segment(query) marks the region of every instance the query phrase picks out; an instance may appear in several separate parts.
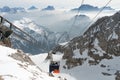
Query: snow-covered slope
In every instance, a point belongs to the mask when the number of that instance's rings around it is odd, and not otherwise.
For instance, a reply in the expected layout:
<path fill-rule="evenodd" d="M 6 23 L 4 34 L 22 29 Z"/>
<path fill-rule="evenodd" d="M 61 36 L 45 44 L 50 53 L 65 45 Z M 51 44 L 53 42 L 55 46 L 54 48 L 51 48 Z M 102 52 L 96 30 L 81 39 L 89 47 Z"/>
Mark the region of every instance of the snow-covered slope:
<path fill-rule="evenodd" d="M 60 33 L 55 33 L 51 31 L 43 26 L 37 25 L 35 22 L 28 18 L 23 18 L 23 19 L 15 21 L 14 20 L 14 25 L 15 25 L 21 29 L 25 32 L 29 34 L 31 36 L 36 40 L 36 43 L 32 44 L 31 43 L 27 43 L 26 41 L 20 39 L 13 35 L 11 38 L 12 38 L 11 40 L 14 48 L 22 49 L 24 52 L 32 53 L 33 54 L 37 54 L 41 52 L 47 52 L 51 49 L 58 44 L 58 43 L 67 41 L 69 36 L 66 32 Z M 22 36 L 24 35 L 20 32 L 14 30 L 14 32 L 15 32 L 21 36 Z"/>
<path fill-rule="evenodd" d="M 40 68 L 37 67 L 27 55 L 20 51 L 16 50 L 6 47 L 0 46 L 0 80 L 59 80 L 59 79 L 54 77 L 50 77 L 47 73 L 43 72 Z"/>
<path fill-rule="evenodd" d="M 50 60 L 46 60 L 46 58 L 48 54 L 46 53 L 41 54 L 32 56 L 30 56 L 30 57 L 36 65 L 44 71 L 47 72 L 49 72 L 49 68 Z M 60 68 L 60 73 L 58 74 L 53 73 L 54 76 L 56 77 L 60 77 L 61 79 L 59 80 L 78 80 L 72 76 L 68 73 L 64 73 Z M 55 61 L 62 61 L 62 58 L 63 54 L 59 54 L 57 55 L 53 55 L 54 62 Z"/>

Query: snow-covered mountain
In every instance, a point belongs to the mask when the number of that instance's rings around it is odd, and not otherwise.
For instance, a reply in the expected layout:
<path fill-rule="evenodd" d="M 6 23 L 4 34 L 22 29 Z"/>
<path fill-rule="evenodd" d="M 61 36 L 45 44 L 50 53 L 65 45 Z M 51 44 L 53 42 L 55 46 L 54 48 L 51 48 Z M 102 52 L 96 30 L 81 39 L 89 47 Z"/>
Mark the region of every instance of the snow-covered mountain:
<path fill-rule="evenodd" d="M 33 61 L 32 61 L 28 55 L 18 50 L 15 50 L 7 47 L 1 46 L 0 47 L 0 54 L 1 52 L 0 57 L 0 80 L 60 80 L 59 78 L 51 77 L 48 75 L 49 74 L 45 72 L 36 66 Z"/>
<path fill-rule="evenodd" d="M 57 54 L 61 52 L 63 55 L 61 62 L 62 72 L 65 73 L 71 74 L 71 76 L 74 76 L 78 80 L 82 79 L 83 80 L 89 80 L 87 79 L 94 80 L 120 80 L 120 67 L 119 63 L 120 55 L 120 12 L 118 12 L 111 16 L 106 16 L 99 19 L 92 25 L 89 28 L 82 36 L 76 37 L 64 45 L 59 45 L 55 48 L 54 48 L 52 52 Z M 88 75 L 87 77 L 85 76 Z"/>
<path fill-rule="evenodd" d="M 39 9 L 34 6 L 30 6 L 32 7 L 28 8 L 28 10 L 34 10 Z"/>
<path fill-rule="evenodd" d="M 4 8 L 0 8 L 0 12 L 9 13 L 14 13 L 21 12 L 25 12 L 25 9 L 21 7 L 17 7 L 11 8 L 7 6 L 2 7 Z"/>
<path fill-rule="evenodd" d="M 67 41 L 69 38 L 69 36 L 66 32 L 62 33 L 55 33 L 44 27 L 39 25 L 35 24 L 35 22 L 34 22 L 28 18 L 23 18 L 22 20 L 14 21 L 14 24 L 24 31 L 26 32 L 33 37 L 36 41 L 35 43 L 27 42 L 26 41 L 19 38 L 13 35 L 12 35 L 11 39 L 12 38 L 11 40 L 14 48 L 22 49 L 24 52 L 32 53 L 33 54 L 37 54 L 43 52 L 47 52 L 59 43 Z M 22 32 L 14 31 L 15 32 L 22 36 L 24 35 L 20 33 Z"/>

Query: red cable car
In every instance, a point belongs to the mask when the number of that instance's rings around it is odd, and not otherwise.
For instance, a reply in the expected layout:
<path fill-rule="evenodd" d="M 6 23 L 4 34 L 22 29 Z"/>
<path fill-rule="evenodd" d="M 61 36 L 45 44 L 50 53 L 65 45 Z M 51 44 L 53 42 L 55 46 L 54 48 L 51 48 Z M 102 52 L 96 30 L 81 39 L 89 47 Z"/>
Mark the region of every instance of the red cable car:
<path fill-rule="evenodd" d="M 55 61 L 51 61 L 50 65 L 49 66 L 49 73 L 53 73 L 51 72 L 56 73 L 60 73 L 59 66 L 60 66 L 60 62 Z"/>

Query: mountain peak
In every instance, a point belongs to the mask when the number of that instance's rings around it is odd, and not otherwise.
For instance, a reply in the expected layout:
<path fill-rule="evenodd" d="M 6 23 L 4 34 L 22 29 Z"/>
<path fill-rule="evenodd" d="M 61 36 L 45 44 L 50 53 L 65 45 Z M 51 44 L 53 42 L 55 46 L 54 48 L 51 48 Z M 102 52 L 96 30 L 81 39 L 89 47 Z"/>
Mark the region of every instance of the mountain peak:
<path fill-rule="evenodd" d="M 32 7 L 28 8 L 28 10 L 33 10 L 38 9 L 34 6 L 30 6 Z"/>
<path fill-rule="evenodd" d="M 91 5 L 87 4 L 84 4 L 80 6 L 79 9 L 82 10 L 94 10 L 92 11 L 97 10 L 98 10 L 98 7 L 95 7 Z"/>
<path fill-rule="evenodd" d="M 42 9 L 43 11 L 50 10 L 55 10 L 54 6 L 49 6 L 51 5 L 47 6 L 47 7 Z"/>

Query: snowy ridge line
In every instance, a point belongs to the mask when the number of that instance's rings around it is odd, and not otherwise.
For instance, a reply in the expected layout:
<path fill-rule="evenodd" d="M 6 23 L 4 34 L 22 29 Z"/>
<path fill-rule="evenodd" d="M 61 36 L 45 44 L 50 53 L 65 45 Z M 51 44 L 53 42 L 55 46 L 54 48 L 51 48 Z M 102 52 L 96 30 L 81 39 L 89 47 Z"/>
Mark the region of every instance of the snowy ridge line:
<path fill-rule="evenodd" d="M 24 33 L 24 37 L 19 36 L 16 37 L 19 37 L 24 40 L 34 43 L 38 41 L 31 36 L 16 26 L 6 19 L 1 16 L 0 15 L 1 20 L 0 23 L 3 24 L 4 24 L 5 21 L 10 24 L 10 28 L 9 26 L 10 29 L 14 28 L 21 32 L 23 35 Z M 14 32 L 15 36 L 16 34 L 19 35 L 18 34 Z M 26 36 L 27 38 L 25 38 L 25 34 Z M 26 39 L 28 38 L 29 36 L 29 39 Z"/>

